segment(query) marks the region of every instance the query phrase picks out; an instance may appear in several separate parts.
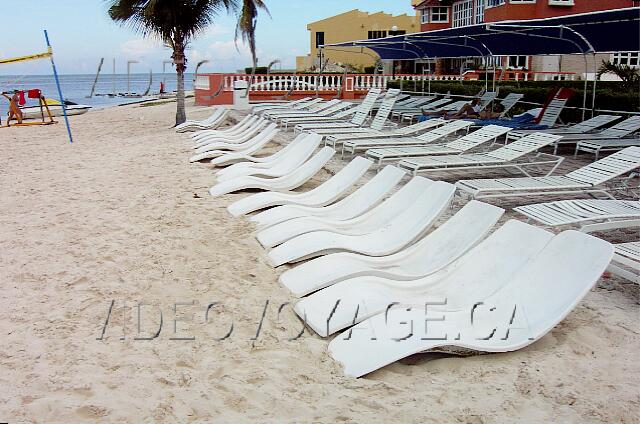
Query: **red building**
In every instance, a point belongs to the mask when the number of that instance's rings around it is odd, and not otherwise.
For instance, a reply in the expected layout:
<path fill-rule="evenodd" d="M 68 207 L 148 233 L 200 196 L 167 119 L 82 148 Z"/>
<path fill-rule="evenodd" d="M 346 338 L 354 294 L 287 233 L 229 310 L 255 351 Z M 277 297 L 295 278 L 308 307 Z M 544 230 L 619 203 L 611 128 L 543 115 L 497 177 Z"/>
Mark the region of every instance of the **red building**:
<path fill-rule="evenodd" d="M 640 2 L 636 0 L 413 0 L 412 4 L 420 17 L 421 31 L 426 31 L 465 26 L 487 22 L 497 22 L 507 20 L 520 20 L 544 18 L 637 6 Z M 584 77 L 585 70 L 583 58 L 574 56 L 536 57 L 513 56 L 506 58 L 500 58 L 493 62 L 484 65 L 505 65 L 510 69 L 519 69 L 534 72 L 569 72 Z M 480 60 L 469 61 L 457 59 L 458 60 L 438 60 L 435 66 L 435 73 L 457 73 L 465 69 L 465 66 L 473 67 L 478 65 Z M 610 55 L 598 55 L 598 65 L 601 60 L 610 60 L 614 62 L 638 66 L 639 62 L 638 52 L 622 52 Z M 586 72 L 589 78 L 594 71 L 593 65 Z"/>

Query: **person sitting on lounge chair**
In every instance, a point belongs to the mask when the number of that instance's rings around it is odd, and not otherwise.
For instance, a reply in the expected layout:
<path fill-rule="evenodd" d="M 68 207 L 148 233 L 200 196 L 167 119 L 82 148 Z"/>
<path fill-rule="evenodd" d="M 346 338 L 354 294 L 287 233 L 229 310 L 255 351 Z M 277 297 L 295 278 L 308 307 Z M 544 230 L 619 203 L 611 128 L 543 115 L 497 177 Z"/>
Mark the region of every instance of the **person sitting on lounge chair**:
<path fill-rule="evenodd" d="M 498 119 L 505 108 L 499 103 L 495 103 L 491 109 L 486 109 L 483 111 L 479 112 L 479 119 L 483 120 L 492 119 Z"/>
<path fill-rule="evenodd" d="M 423 116 L 441 116 L 446 119 L 476 118 L 480 117 L 479 113 L 481 112 L 480 99 L 475 97 L 470 103 L 466 104 L 459 109 L 455 114 L 449 115 L 449 112 L 444 110 L 438 111 L 423 111 Z"/>

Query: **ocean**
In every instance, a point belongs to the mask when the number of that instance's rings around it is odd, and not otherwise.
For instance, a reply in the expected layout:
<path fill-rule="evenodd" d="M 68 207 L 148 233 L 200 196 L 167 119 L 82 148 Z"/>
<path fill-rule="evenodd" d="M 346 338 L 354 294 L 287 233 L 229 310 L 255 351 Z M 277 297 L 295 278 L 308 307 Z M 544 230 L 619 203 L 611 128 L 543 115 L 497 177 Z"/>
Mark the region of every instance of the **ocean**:
<path fill-rule="evenodd" d="M 63 94 L 66 99 L 76 103 L 89 105 L 96 109 L 139 101 L 139 98 L 111 97 L 105 95 L 113 93 L 115 86 L 115 93 L 122 93 L 127 92 L 127 74 L 101 74 L 96 85 L 95 95 L 91 98 L 87 98 L 91 90 L 96 75 L 83 74 L 81 75 L 61 75 L 60 78 Z M 0 92 L 19 90 L 40 89 L 47 98 L 59 99 L 53 75 L 32 75 L 22 76 L 0 75 Z M 150 94 L 157 94 L 160 89 L 160 82 L 164 80 L 166 93 L 176 90 L 176 72 L 163 74 L 154 74 Z M 130 74 L 130 91 L 136 93 L 143 93 L 149 85 L 149 74 Z M 0 97 L 0 113 L 4 123 L 8 108 L 8 103 L 4 97 Z M 193 90 L 193 74 L 185 74 L 185 90 Z M 27 99 L 26 106 L 37 105 L 37 101 Z"/>

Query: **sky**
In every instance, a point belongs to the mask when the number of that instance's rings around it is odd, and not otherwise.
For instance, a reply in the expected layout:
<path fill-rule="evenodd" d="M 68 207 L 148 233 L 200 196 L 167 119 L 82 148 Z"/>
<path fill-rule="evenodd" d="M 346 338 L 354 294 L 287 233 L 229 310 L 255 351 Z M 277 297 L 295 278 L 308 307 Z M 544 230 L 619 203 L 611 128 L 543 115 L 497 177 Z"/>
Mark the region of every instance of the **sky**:
<path fill-rule="evenodd" d="M 101 57 L 105 58 L 104 72 L 112 72 L 112 61 L 116 57 L 116 73 L 126 73 L 126 60 L 139 60 L 137 64 L 132 64 L 132 72 L 162 71 L 162 60 L 168 60 L 172 53 L 156 40 L 143 38 L 140 34 L 112 22 L 107 15 L 108 0 L 0 0 L 0 10 L 10 13 L 4 16 L 1 28 L 0 58 L 14 57 L 46 51 L 43 29 L 47 29 L 53 46 L 56 65 L 60 74 L 94 74 Z M 283 69 L 295 68 L 295 56 L 307 54 L 309 50 L 309 34 L 305 27 L 308 23 L 354 9 L 358 9 L 372 13 L 382 11 L 393 14 L 414 13 L 408 0 L 265 0 L 272 17 L 260 12 L 257 29 L 257 42 L 259 65 L 267 65 L 271 60 L 280 59 Z M 236 17 L 222 13 L 215 21 L 214 25 L 192 42 L 187 53 L 190 72 L 199 60 L 207 59 L 211 61 L 200 68 L 200 72 L 233 72 L 251 64 L 248 48 L 240 42 L 237 46 L 234 41 Z M 40 60 L 0 66 L 0 75 L 22 75 L 47 74 L 51 72 L 48 60 Z"/>

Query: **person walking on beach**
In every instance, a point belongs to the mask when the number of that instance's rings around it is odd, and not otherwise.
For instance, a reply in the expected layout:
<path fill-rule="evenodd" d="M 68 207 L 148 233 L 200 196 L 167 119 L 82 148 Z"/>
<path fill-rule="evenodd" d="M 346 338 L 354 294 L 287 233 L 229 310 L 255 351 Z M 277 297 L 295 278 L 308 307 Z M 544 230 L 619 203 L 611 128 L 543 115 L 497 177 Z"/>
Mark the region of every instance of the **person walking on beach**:
<path fill-rule="evenodd" d="M 20 99 L 19 91 L 15 90 L 10 102 L 9 112 L 7 122 L 7 126 L 11 126 L 10 125 L 11 120 L 15 118 L 17 120 L 18 124 L 22 123 L 23 117 L 22 111 L 19 109 Z"/>

